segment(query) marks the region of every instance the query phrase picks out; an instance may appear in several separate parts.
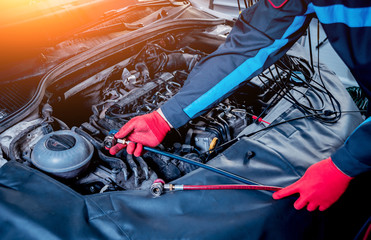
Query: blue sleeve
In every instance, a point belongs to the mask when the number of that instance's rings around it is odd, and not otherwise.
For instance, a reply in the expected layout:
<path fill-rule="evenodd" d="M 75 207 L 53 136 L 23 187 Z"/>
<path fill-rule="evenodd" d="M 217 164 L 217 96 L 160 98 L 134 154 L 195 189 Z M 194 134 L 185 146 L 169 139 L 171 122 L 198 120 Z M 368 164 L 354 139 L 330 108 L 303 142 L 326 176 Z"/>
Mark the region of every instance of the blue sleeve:
<path fill-rule="evenodd" d="M 331 157 L 335 165 L 343 172 L 349 176 L 354 177 L 359 174 L 367 171 L 371 170 L 371 117 L 370 117 L 362 123 L 348 138 L 342 147 L 337 150 Z"/>
<path fill-rule="evenodd" d="M 284 55 L 287 50 L 300 38 L 305 31 L 312 17 L 312 10 L 307 10 L 307 5 L 304 0 L 289 1 L 282 7 L 278 9 L 272 7 L 268 0 L 263 0 L 241 13 L 225 43 L 214 52 L 204 59 L 200 61 L 189 75 L 182 89 L 171 99 L 162 106 L 161 109 L 167 119 L 175 129 L 181 126 L 190 120 L 202 114 L 234 92 L 241 84 L 257 75 Z"/>

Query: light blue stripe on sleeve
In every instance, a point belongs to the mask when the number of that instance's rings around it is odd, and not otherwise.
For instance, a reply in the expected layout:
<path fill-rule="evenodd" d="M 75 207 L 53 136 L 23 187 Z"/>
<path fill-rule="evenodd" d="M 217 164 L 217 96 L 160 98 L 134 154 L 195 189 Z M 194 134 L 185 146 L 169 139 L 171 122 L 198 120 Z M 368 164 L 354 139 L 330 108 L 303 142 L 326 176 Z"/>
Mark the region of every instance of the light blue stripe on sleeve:
<path fill-rule="evenodd" d="M 260 49 L 257 54 L 253 57 L 248 59 L 244 62 L 212 88 L 189 105 L 183 111 L 191 118 L 193 117 L 207 107 L 229 92 L 244 81 L 248 79 L 254 72 L 263 67 L 263 66 L 270 54 L 279 49 L 285 46 L 288 42 L 287 38 L 293 33 L 300 29 L 303 25 L 307 16 L 297 16 L 289 27 L 284 34 L 281 39 L 276 40 L 269 46 L 265 48 Z M 310 14 L 309 10 L 306 14 Z"/>
<path fill-rule="evenodd" d="M 320 22 L 324 24 L 343 23 L 350 27 L 371 27 L 371 7 L 357 8 L 350 8 L 343 5 L 336 4 L 338 5 L 326 6 L 318 6 L 312 5 L 315 11 Z"/>

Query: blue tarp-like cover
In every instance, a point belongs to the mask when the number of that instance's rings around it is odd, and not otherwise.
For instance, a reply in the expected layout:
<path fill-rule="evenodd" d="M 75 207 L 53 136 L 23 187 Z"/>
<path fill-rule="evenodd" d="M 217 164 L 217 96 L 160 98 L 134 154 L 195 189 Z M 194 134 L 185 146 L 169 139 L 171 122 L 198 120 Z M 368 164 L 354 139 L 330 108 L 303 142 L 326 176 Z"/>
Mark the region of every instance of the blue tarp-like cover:
<path fill-rule="evenodd" d="M 277 201 L 272 199 L 272 192 L 267 191 L 247 190 L 191 191 L 167 193 L 155 199 L 148 191 L 120 191 L 89 195 L 82 195 L 50 177 L 36 170 L 15 162 L 9 162 L 0 169 L 0 239 L 189 239 L 329 239 L 340 235 L 344 239 L 353 238 L 370 213 L 370 198 L 362 194 L 362 181 L 354 180 L 343 197 L 326 212 L 297 210 L 292 207 L 296 196 Z M 286 186 L 298 180 L 309 166 L 318 161 L 328 157 L 345 141 L 347 136 L 363 121 L 359 113 L 344 113 L 336 124 L 324 124 L 312 119 L 303 119 L 283 124 L 248 138 L 243 138 L 207 164 L 227 170 L 265 185 Z M 203 169 L 199 169 L 173 182 L 179 184 L 240 184 L 235 181 Z M 332 72 L 323 67 L 321 73 L 327 87 L 342 104 L 342 111 L 357 109 L 345 89 Z M 297 117 L 303 114 L 283 99 L 264 119 L 269 122 L 276 123 Z M 257 130 L 262 126 L 254 125 L 246 128 L 242 134 L 249 133 Z M 245 158 L 248 151 L 255 153 L 252 158 Z M 315 96 L 308 90 L 307 95 L 316 101 Z M 318 80 L 318 74 L 313 78 Z"/>

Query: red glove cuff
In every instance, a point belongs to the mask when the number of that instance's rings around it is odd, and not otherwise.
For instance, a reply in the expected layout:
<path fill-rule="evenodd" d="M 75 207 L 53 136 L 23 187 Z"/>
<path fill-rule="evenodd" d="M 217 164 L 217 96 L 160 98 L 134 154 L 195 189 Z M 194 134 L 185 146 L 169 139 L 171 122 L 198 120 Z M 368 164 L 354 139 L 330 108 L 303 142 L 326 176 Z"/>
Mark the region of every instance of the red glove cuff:
<path fill-rule="evenodd" d="M 152 130 L 153 133 L 159 142 L 162 142 L 166 135 L 171 129 L 169 125 L 165 119 L 156 111 L 155 111 L 147 115 L 146 117 L 151 121 L 151 124 L 158 127 L 153 127 Z M 150 124 L 149 121 L 148 124 Z"/>

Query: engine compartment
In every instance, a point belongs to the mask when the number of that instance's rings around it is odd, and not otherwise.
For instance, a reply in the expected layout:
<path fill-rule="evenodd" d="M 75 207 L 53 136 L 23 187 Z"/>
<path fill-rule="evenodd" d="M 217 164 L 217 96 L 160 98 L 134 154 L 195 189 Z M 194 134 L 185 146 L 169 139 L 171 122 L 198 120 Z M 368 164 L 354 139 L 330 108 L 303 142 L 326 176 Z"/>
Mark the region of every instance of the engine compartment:
<path fill-rule="evenodd" d="M 161 178 L 168 182 L 190 173 L 198 167 L 165 156 L 148 152 L 139 158 L 128 154 L 124 150 L 112 157 L 104 147 L 104 138 L 111 136 L 132 118 L 155 110 L 177 93 L 186 81 L 188 75 L 194 66 L 225 40 L 220 33 L 215 34 L 205 33 L 190 37 L 192 32 L 187 35 L 183 33 L 168 34 L 161 38 L 146 43 L 136 54 L 89 78 L 63 92 L 63 98 L 51 89 L 46 94 L 38 116 L 33 120 L 21 122 L 0 135 L 0 144 L 6 160 L 15 160 L 36 168 L 57 179 L 82 194 L 90 194 L 129 189 L 149 189 L 155 179 Z M 240 87 L 238 91 L 214 107 L 204 115 L 192 120 L 184 126 L 170 132 L 158 149 L 201 162 L 205 163 L 227 148 L 231 142 L 250 124 L 262 124 L 266 126 L 270 124 L 261 119 L 294 87 L 303 87 L 303 83 L 309 81 L 313 73 L 306 61 L 297 57 L 285 55 L 282 59 L 261 74 Z M 79 156 L 80 152 L 91 148 L 85 155 Z M 213 37 L 213 46 L 205 45 Z M 194 44 L 189 38 L 197 39 L 198 44 Z"/>

